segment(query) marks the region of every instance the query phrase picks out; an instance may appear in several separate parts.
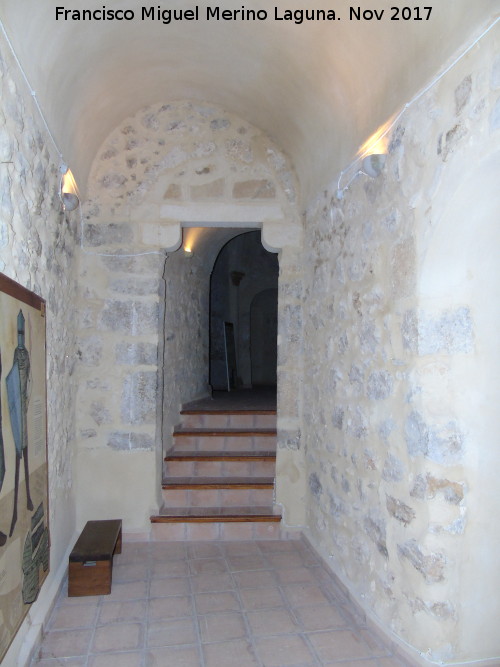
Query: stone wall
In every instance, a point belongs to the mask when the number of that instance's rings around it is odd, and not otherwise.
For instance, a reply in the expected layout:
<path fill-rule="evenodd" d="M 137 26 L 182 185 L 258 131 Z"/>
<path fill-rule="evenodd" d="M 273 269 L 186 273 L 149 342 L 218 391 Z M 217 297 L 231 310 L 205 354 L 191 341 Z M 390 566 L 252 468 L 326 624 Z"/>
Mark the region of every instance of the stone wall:
<path fill-rule="evenodd" d="M 492 183 L 500 177 L 500 49 L 492 33 L 404 113 L 392 131 L 386 167 L 378 179 L 359 174 L 338 200 L 336 182 L 308 208 L 306 222 L 309 242 L 301 258 L 304 269 L 303 298 L 304 393 L 301 443 L 307 476 L 307 530 L 310 538 L 373 620 L 431 661 L 482 659 L 500 654 L 493 607 L 482 602 L 500 584 L 498 570 L 488 553 L 499 549 L 499 530 L 487 522 L 500 508 L 495 474 L 481 462 L 498 469 L 498 418 L 488 409 L 489 400 L 498 405 L 499 387 L 489 368 L 498 356 L 494 341 L 499 324 L 498 305 L 498 198 Z"/>
<path fill-rule="evenodd" d="M 202 230 L 185 229 L 195 254 L 189 259 L 174 251 L 181 242 L 181 223 L 215 226 L 260 226 L 268 223 L 271 243 L 296 219 L 295 179 L 286 159 L 265 135 L 237 117 L 205 105 L 178 103 L 145 108 L 116 128 L 102 146 L 92 168 L 82 222 L 80 258 L 78 400 L 77 424 L 79 460 L 78 465 L 78 503 L 80 520 L 97 513 L 124 517 L 126 532 L 147 532 L 150 512 L 157 508 L 160 486 L 162 440 L 167 444 L 181 404 L 208 392 L 208 333 L 209 277 L 218 249 L 205 249 Z"/>
<path fill-rule="evenodd" d="M 6 664 L 15 664 L 24 639 L 31 626 L 36 635 L 36 625 L 42 621 L 63 573 L 57 570 L 66 565 L 64 557 L 75 531 L 75 510 L 73 480 L 74 442 L 75 291 L 75 214 L 63 214 L 59 194 L 59 158 L 38 114 L 29 91 L 2 37 L 0 37 L 0 95 L 2 102 L 0 113 L 0 270 L 46 300 L 47 354 L 47 416 L 49 491 L 49 517 L 51 541 L 51 572 L 5 659 Z"/>

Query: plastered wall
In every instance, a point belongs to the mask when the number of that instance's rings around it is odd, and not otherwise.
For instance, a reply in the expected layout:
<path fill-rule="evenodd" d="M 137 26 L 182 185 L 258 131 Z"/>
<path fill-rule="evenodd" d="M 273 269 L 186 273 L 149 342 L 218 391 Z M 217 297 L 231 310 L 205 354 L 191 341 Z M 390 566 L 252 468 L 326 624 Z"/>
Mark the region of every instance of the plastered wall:
<path fill-rule="evenodd" d="M 4 660 L 6 665 L 15 665 L 19 653 L 22 665 L 27 658 L 23 653 L 22 642 L 28 631 L 36 636 L 62 576 L 61 568 L 66 566 L 64 557 L 74 534 L 75 511 L 73 465 L 74 460 L 75 328 L 75 307 L 76 277 L 74 247 L 76 224 L 75 216 L 63 214 L 59 196 L 59 159 L 34 107 L 32 98 L 13 61 L 9 50 L 0 36 L 0 96 L 2 101 L 0 115 L 0 271 L 36 293 L 46 300 L 47 362 L 47 421 L 49 488 L 49 518 L 51 542 L 50 563 L 51 572 Z M 2 516 L 1 530 L 8 534 L 8 517 Z M 0 628 L 0 643 L 6 639 Z M 0 561 L 5 550 L 0 547 Z"/>
<path fill-rule="evenodd" d="M 500 572 L 495 562 L 500 536 L 495 519 L 500 504 L 494 471 L 498 470 L 498 380 L 495 370 L 498 357 L 498 186 L 500 174 L 500 57 L 498 38 L 491 34 L 404 113 L 392 131 L 386 167 L 376 180 L 359 174 L 339 200 L 336 181 L 306 209 L 307 242 L 300 257 L 301 305 L 294 308 L 298 318 L 302 309 L 303 397 L 299 439 L 287 446 L 282 440 L 279 461 L 278 499 L 283 499 L 290 517 L 300 519 L 303 511 L 310 539 L 372 619 L 419 658 L 435 662 L 477 660 L 500 655 L 497 626 L 499 608 L 490 593 L 500 587 Z M 291 405 L 293 395 L 280 400 Z M 307 485 L 305 497 L 299 491 Z"/>

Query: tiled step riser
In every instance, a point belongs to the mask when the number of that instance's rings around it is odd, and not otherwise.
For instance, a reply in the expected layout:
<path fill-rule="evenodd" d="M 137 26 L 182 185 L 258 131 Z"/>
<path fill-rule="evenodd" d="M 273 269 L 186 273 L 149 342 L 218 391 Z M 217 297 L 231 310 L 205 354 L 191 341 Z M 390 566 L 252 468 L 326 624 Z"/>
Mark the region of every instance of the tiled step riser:
<path fill-rule="evenodd" d="M 162 493 L 164 505 L 168 508 L 183 507 L 215 507 L 268 506 L 273 504 L 274 489 L 162 489 Z"/>
<path fill-rule="evenodd" d="M 235 522 L 187 523 L 156 523 L 151 526 L 151 539 L 155 541 L 230 541 L 243 540 L 248 541 L 255 540 L 300 539 L 300 532 L 288 532 L 277 522 Z"/>
<path fill-rule="evenodd" d="M 225 437 L 215 436 L 184 436 L 176 435 L 174 438 L 174 448 L 190 451 L 233 451 L 237 452 L 246 451 L 276 451 L 276 436 L 229 436 Z"/>
<path fill-rule="evenodd" d="M 275 414 L 265 415 L 267 414 L 236 414 L 232 415 L 226 414 L 217 414 L 203 413 L 205 414 L 181 415 L 181 424 L 183 428 L 276 428 L 277 418 Z"/>
<path fill-rule="evenodd" d="M 253 462 L 229 461 L 225 462 L 217 461 L 198 462 L 190 461 L 167 461 L 164 466 L 165 472 L 165 478 L 184 477 L 222 477 L 222 478 L 239 476 L 250 477 L 273 477 L 275 473 L 275 459 L 268 461 L 257 461 Z"/>

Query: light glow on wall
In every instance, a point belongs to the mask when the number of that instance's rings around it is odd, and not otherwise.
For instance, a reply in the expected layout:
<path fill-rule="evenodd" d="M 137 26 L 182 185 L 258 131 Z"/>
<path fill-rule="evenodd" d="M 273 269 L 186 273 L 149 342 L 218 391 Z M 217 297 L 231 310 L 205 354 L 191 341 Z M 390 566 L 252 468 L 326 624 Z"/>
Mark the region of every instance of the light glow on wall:
<path fill-rule="evenodd" d="M 393 126 L 395 117 L 393 116 L 382 125 L 362 144 L 357 153 L 357 156 L 363 158 L 370 155 L 379 154 L 377 155 L 387 154 L 390 138 L 390 131 Z"/>

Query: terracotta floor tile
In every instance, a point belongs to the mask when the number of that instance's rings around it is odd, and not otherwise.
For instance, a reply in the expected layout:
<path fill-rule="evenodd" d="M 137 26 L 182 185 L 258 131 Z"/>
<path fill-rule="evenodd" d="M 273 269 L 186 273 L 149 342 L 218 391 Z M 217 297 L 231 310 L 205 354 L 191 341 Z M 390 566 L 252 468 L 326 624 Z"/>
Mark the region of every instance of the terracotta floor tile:
<path fill-rule="evenodd" d="M 191 559 L 214 558 L 219 558 L 224 554 L 223 545 L 215 543 L 203 542 L 196 543 L 188 544 L 187 549 L 188 558 Z"/>
<path fill-rule="evenodd" d="M 148 594 L 148 583 L 145 581 L 136 581 L 132 582 L 113 582 L 111 593 L 105 598 L 110 601 L 120 601 L 146 598 Z"/>
<path fill-rule="evenodd" d="M 311 631 L 320 630 L 327 630 L 340 627 L 345 627 L 347 623 L 344 617 L 336 607 L 329 605 L 320 605 L 322 606 L 299 607 L 294 611 L 299 621 L 305 630 Z"/>
<path fill-rule="evenodd" d="M 297 567 L 282 569 L 277 568 L 276 573 L 277 578 L 280 584 L 307 583 L 318 585 L 318 581 L 315 572 L 315 568 L 309 568 L 302 566 Z"/>
<path fill-rule="evenodd" d="M 342 660 L 370 658 L 374 657 L 370 649 L 361 637 L 350 630 L 333 630 L 307 634 L 309 640 L 313 646 L 322 662 L 327 664 Z"/>
<path fill-rule="evenodd" d="M 86 655 L 88 650 L 92 635 L 93 630 L 89 629 L 81 629 L 79 630 L 60 630 L 48 633 L 44 639 L 40 651 L 39 658 L 52 658 L 75 657 Z"/>
<path fill-rule="evenodd" d="M 251 644 L 245 640 L 209 644 L 203 645 L 203 651 L 205 667 L 258 667 L 259 663 L 253 651 Z"/>
<path fill-rule="evenodd" d="M 249 611 L 283 606 L 285 602 L 280 590 L 277 586 L 270 586 L 251 589 L 242 589 L 240 595 L 244 608 Z"/>
<path fill-rule="evenodd" d="M 261 555 L 255 554 L 249 554 L 251 555 L 230 556 L 226 557 L 231 571 L 236 572 L 269 569 L 269 566 L 266 561 Z"/>
<path fill-rule="evenodd" d="M 253 554 L 260 554 L 260 550 L 258 544 L 252 541 L 243 541 L 239 542 L 234 542 L 222 543 L 221 547 L 226 557 L 237 556 L 243 556 Z"/>
<path fill-rule="evenodd" d="M 185 647 L 171 647 L 154 649 L 150 650 L 146 656 L 146 660 L 145 667 L 165 667 L 169 666 L 176 667 L 202 667 L 198 646 L 187 646 Z M 123 667 L 120 665 L 115 665 L 115 667 Z"/>
<path fill-rule="evenodd" d="M 273 609 L 254 611 L 247 614 L 248 620 L 253 636 L 270 636 L 280 634 L 291 634 L 299 631 L 298 624 L 289 611 L 283 608 Z"/>
<path fill-rule="evenodd" d="M 285 635 L 277 637 L 260 638 L 255 641 L 257 653 L 265 667 L 295 667 L 309 665 L 313 666 L 317 664 L 314 657 L 303 638 L 297 635 Z"/>
<path fill-rule="evenodd" d="M 185 645 L 197 643 L 197 635 L 193 619 L 191 618 L 185 618 L 166 621 L 161 621 L 150 623 L 148 629 L 147 643 L 149 647 L 153 648 L 163 646 Z"/>
<path fill-rule="evenodd" d="M 176 595 L 184 595 L 190 593 L 190 581 L 188 577 L 182 577 L 178 578 L 153 579 L 150 583 L 150 597 L 162 597 Z"/>
<path fill-rule="evenodd" d="M 243 588 L 254 588 L 268 586 L 276 586 L 277 581 L 273 570 L 260 570 L 258 571 L 251 571 L 234 573 L 234 579 L 238 587 Z"/>
<path fill-rule="evenodd" d="M 136 601 L 114 602 L 103 602 L 98 619 L 98 624 L 137 622 L 142 622 L 146 618 L 147 608 L 147 604 L 145 600 L 134 600 Z"/>
<path fill-rule="evenodd" d="M 283 590 L 288 601 L 293 607 L 310 606 L 321 604 L 328 604 L 328 600 L 318 586 L 311 584 L 293 584 L 289 585 L 283 586 Z"/>
<path fill-rule="evenodd" d="M 204 575 L 223 574 L 229 571 L 225 560 L 221 558 L 217 559 L 202 559 L 189 561 L 190 572 L 194 575 Z"/>
<path fill-rule="evenodd" d="M 192 589 L 194 593 L 208 592 L 231 591 L 234 587 L 233 581 L 231 575 L 227 574 L 219 574 L 211 575 L 203 574 L 205 575 L 193 576 L 191 580 Z"/>
<path fill-rule="evenodd" d="M 198 617 L 201 639 L 203 643 L 221 642 L 236 639 L 245 638 L 247 634 L 246 628 L 242 614 L 237 612 L 213 613 Z"/>
<path fill-rule="evenodd" d="M 191 596 L 170 596 L 151 599 L 149 603 L 149 621 L 157 621 L 165 619 L 181 618 L 191 616 L 193 612 L 193 604 Z"/>
<path fill-rule="evenodd" d="M 89 627 L 94 625 L 97 615 L 97 605 L 81 605 L 79 606 L 63 606 L 57 607 L 52 615 L 50 623 L 50 630 L 57 630 Z"/>
<path fill-rule="evenodd" d="M 238 598 L 234 592 L 225 592 L 223 593 L 203 593 L 195 595 L 195 601 L 196 609 L 198 614 L 204 614 L 209 612 L 226 611 L 240 611 L 241 607 Z"/>
<path fill-rule="evenodd" d="M 137 649 L 142 648 L 144 639 L 143 635 L 144 631 L 143 625 L 138 623 L 125 623 L 123 624 L 111 624 L 98 627 L 95 632 L 94 638 L 92 643 L 91 652 L 97 653 L 102 652 L 131 651 Z"/>
<path fill-rule="evenodd" d="M 88 667 L 142 667 L 143 663 L 143 656 L 142 652 L 136 652 L 132 653 L 111 653 L 103 655 L 93 656 L 89 658 Z"/>
<path fill-rule="evenodd" d="M 187 561 L 183 560 L 179 560 L 177 561 L 162 561 L 160 562 L 154 561 L 151 568 L 151 575 L 152 579 L 179 577 L 189 576 L 189 565 Z"/>

